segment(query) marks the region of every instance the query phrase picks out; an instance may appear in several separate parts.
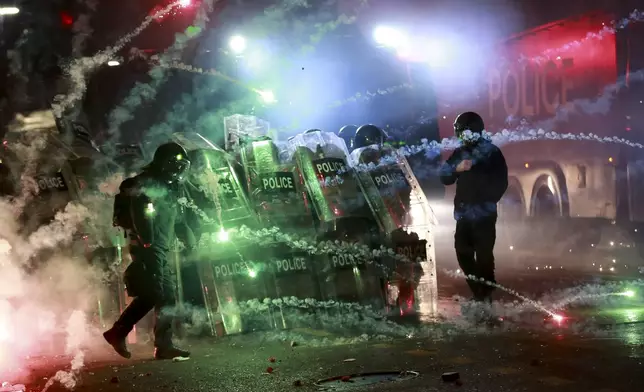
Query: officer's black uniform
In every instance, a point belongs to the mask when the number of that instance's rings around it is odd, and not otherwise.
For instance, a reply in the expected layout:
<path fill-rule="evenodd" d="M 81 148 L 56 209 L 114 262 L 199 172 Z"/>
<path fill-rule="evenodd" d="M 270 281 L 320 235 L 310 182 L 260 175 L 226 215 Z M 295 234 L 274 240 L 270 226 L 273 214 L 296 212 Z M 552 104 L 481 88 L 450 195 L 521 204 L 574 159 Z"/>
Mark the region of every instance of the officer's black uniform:
<path fill-rule="evenodd" d="M 176 286 L 175 277 L 168 256 L 177 233 L 188 247 L 193 247 L 196 241 L 190 229 L 179 216 L 181 207 L 177 200 L 185 194 L 180 181 L 190 164 L 185 150 L 176 143 L 168 143 L 159 147 L 155 153 L 153 161 L 140 175 L 126 180 L 121 184 L 119 197 L 125 197 L 126 206 L 129 210 L 130 223 L 126 225 L 126 231 L 130 241 L 130 251 L 132 262 L 125 272 L 124 280 L 129 295 L 134 298 L 111 329 L 104 333 L 104 337 L 120 355 L 129 358 L 130 354 L 126 346 L 126 337 L 136 324 L 140 320 L 151 310 L 155 309 L 155 359 L 168 359 L 180 356 L 187 357 L 190 353 L 175 347 L 172 342 L 172 309 L 176 304 Z M 115 202 L 115 210 L 120 207 Z"/>
<path fill-rule="evenodd" d="M 475 141 L 463 141 L 463 145 L 457 148 L 441 168 L 441 180 L 444 185 L 457 184 L 454 202 L 454 216 L 457 221 L 455 237 L 455 248 L 458 262 L 464 274 L 476 276 L 495 283 L 493 250 L 496 238 L 497 204 L 508 187 L 508 169 L 502 152 L 491 141 L 480 138 Z M 454 124 L 456 136 L 460 138 L 466 130 L 480 135 L 484 129 L 483 121 L 477 113 L 467 112 L 458 116 Z M 468 279 L 468 284 L 477 300 L 489 299 L 494 288 Z M 472 160 L 472 167 L 469 171 L 457 172 L 456 167 L 464 160 Z"/>

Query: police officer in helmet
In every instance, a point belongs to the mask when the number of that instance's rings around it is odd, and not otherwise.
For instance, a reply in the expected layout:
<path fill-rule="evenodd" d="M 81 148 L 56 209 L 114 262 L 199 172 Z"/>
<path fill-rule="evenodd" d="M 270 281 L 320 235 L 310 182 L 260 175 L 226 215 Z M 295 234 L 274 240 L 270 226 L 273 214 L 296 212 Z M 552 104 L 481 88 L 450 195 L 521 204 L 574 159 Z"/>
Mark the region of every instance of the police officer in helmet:
<path fill-rule="evenodd" d="M 454 216 L 456 220 L 455 245 L 457 259 L 461 269 L 465 275 L 483 279 L 495 284 L 493 250 L 496 238 L 497 205 L 508 187 L 508 171 L 505 159 L 500 149 L 493 144 L 489 138 L 484 135 L 484 122 L 479 114 L 472 112 L 465 112 L 458 116 L 454 123 L 455 134 L 461 140 L 461 144 L 441 167 L 441 182 L 445 185 L 456 184 L 456 192 L 454 200 Z M 476 301 L 489 301 L 494 288 L 469 279 L 467 281 Z"/>
<path fill-rule="evenodd" d="M 344 140 L 349 151 L 353 150 L 354 146 L 354 137 L 358 128 L 357 126 L 353 125 L 346 125 L 341 128 L 338 133 L 338 136 Z"/>
<path fill-rule="evenodd" d="M 382 146 L 385 142 L 387 138 L 386 134 L 383 130 L 376 126 L 371 124 L 367 124 L 362 126 L 357 129 L 355 135 L 353 144 L 356 149 L 364 147 L 371 145 L 377 145 Z"/>
<path fill-rule="evenodd" d="M 168 143 L 160 146 L 156 151 L 152 162 L 144 168 L 142 173 L 123 182 L 114 204 L 114 224 L 124 228 L 130 241 L 130 251 L 132 262 L 125 272 L 124 279 L 128 293 L 133 299 L 110 330 L 102 335 L 118 354 L 126 358 L 132 357 L 126 345 L 126 338 L 138 321 L 142 319 L 149 311 L 154 309 L 155 315 L 154 340 L 155 350 L 154 355 L 155 359 L 171 359 L 175 357 L 188 357 L 190 353 L 173 345 L 172 338 L 172 308 L 176 306 L 175 289 L 176 284 L 170 264 L 169 252 L 174 241 L 178 235 L 187 247 L 194 247 L 196 242 L 193 234 L 182 218 L 178 200 L 182 195 L 182 179 L 191 165 L 185 149 L 176 143 Z"/>

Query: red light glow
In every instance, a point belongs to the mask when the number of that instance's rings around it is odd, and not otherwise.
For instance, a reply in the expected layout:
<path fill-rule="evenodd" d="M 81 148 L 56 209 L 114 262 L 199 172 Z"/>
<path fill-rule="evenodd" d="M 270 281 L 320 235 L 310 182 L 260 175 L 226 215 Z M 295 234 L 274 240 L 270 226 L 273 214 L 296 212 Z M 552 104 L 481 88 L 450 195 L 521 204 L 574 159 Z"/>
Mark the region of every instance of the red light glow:
<path fill-rule="evenodd" d="M 62 25 L 66 27 L 70 27 L 73 25 L 74 21 L 71 15 L 68 13 L 64 11 L 63 10 L 60 14 L 60 17 Z"/>

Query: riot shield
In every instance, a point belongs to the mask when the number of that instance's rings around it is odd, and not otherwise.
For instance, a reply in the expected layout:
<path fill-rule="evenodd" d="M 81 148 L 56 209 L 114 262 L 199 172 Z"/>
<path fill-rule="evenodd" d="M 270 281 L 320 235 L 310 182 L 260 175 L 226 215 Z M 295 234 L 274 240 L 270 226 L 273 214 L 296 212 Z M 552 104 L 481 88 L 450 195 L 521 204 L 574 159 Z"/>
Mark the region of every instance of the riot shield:
<path fill-rule="evenodd" d="M 275 226 L 285 231 L 296 232 L 301 235 L 303 231 L 312 231 L 314 226 L 312 213 L 307 198 L 304 181 L 294 162 L 281 162 L 279 148 L 268 137 L 262 140 L 250 141 L 241 151 L 241 159 L 245 170 L 250 198 L 263 226 L 271 227 Z"/>
<path fill-rule="evenodd" d="M 369 252 L 360 252 L 356 253 L 339 250 L 318 257 L 320 282 L 323 299 L 357 303 L 378 309 L 382 309 L 384 302 L 385 275 L 381 258 Z M 357 244 L 363 247 L 377 249 L 381 242 L 381 237 L 377 228 L 372 220 L 347 219 L 337 221 L 335 230 L 322 234 L 320 239 L 324 241 L 330 241 L 334 243 Z"/>
<path fill-rule="evenodd" d="M 355 150 L 352 154 L 352 158 L 360 184 L 372 208 L 380 226 L 384 228 L 389 238 L 389 242 L 396 253 L 409 259 L 396 262 L 389 279 L 387 293 L 396 292 L 394 304 L 398 307 L 395 313 L 402 315 L 416 315 L 423 313 L 434 318 L 437 307 L 437 290 L 434 242 L 433 238 L 436 219 L 424 193 L 404 156 L 390 146 L 372 145 Z"/>
<path fill-rule="evenodd" d="M 371 219 L 373 216 L 365 197 L 361 191 L 354 173 L 347 163 L 349 155 L 344 140 L 332 133 L 316 131 L 297 135 L 289 140 L 288 150 L 294 157 L 305 184 L 317 216 L 323 225 L 333 224 L 337 219 L 348 218 Z"/>
<path fill-rule="evenodd" d="M 239 227 L 243 225 L 254 229 L 258 228 L 258 219 L 246 194 L 235 167 L 236 163 L 230 155 L 199 134 L 176 133 L 172 138 L 186 149 L 192 163 L 191 170 L 188 180 L 199 191 L 190 195 L 200 214 L 202 230 L 210 234 L 201 238 L 206 240 L 199 249 L 198 260 L 194 267 L 197 268 L 208 318 L 211 322 L 211 331 L 219 331 L 222 325 L 226 334 L 230 334 L 275 327 L 270 309 L 262 309 L 258 312 L 243 312 L 244 305 L 256 299 L 262 301 L 268 297 L 270 274 L 265 273 L 264 265 L 268 258 L 265 250 L 254 242 L 229 239 L 227 229 Z M 184 284 L 194 284 L 194 282 L 184 282 Z"/>

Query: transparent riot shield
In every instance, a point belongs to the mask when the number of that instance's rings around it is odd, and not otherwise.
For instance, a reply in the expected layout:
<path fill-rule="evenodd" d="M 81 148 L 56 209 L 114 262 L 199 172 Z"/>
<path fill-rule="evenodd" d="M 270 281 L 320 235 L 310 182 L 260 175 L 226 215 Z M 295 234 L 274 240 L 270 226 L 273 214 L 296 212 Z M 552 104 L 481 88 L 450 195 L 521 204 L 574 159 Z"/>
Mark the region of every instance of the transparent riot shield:
<path fill-rule="evenodd" d="M 319 239 L 326 241 L 369 244 L 374 233 L 379 231 L 377 223 L 353 170 L 348 163 L 349 155 L 344 141 L 334 134 L 316 131 L 298 135 L 289 140 L 289 147 L 303 176 L 309 196 L 314 207 L 321 226 L 321 233 Z M 360 255 L 349 255 L 339 249 L 315 259 L 318 265 L 321 293 L 324 299 L 367 304 L 382 304 L 383 292 L 379 270 L 370 256 Z"/>
<path fill-rule="evenodd" d="M 381 259 L 370 252 L 353 252 L 347 249 L 340 248 L 318 258 L 320 283 L 322 288 L 323 299 L 357 303 L 364 305 L 382 309 L 385 297 L 384 290 L 386 277 Z M 331 241 L 336 244 L 356 244 L 362 249 L 376 249 L 380 247 L 383 238 L 373 220 L 346 219 L 336 222 L 336 230 L 321 235 L 320 239 L 324 241 Z"/>
<path fill-rule="evenodd" d="M 199 198 L 194 199 L 201 211 L 209 216 L 212 222 L 219 231 L 225 231 L 227 227 L 237 227 L 242 225 L 257 227 L 257 217 L 252 208 L 243 186 L 238 175 L 237 164 L 230 154 L 219 148 L 203 136 L 195 133 L 175 133 L 171 137 L 186 149 L 192 162 L 191 172 L 188 181 L 197 187 L 205 198 L 201 204 Z"/>
<path fill-rule="evenodd" d="M 335 134 L 317 131 L 297 135 L 289 140 L 288 148 L 295 160 L 304 180 L 305 184 L 318 218 L 323 225 L 332 225 L 336 220 L 344 218 L 373 219 L 373 215 L 360 188 L 354 173 L 348 164 L 349 154 L 344 141 Z"/>
<path fill-rule="evenodd" d="M 352 159 L 360 184 L 379 223 L 389 237 L 388 241 L 397 254 L 404 256 L 407 260 L 397 259 L 387 283 L 388 306 L 394 305 L 396 309 L 393 314 L 435 317 L 437 309 L 437 290 L 435 256 L 433 236 L 433 227 L 437 222 L 433 212 L 406 158 L 395 149 L 389 146 L 370 145 L 353 151 Z"/>
<path fill-rule="evenodd" d="M 276 315 L 273 308 L 266 303 L 271 296 L 271 290 L 274 285 L 270 262 L 272 253 L 270 249 L 243 242 L 221 241 L 217 244 L 216 240 L 205 243 L 200 250 L 201 255 L 198 262 L 199 272 L 203 289 L 205 303 L 212 330 L 217 333 L 233 334 L 254 331 L 274 329 L 278 327 Z M 213 262 L 209 255 L 215 248 L 220 258 Z M 229 257 L 222 257 L 226 253 Z"/>
<path fill-rule="evenodd" d="M 192 164 L 188 182 L 197 192 L 188 193 L 198 210 L 204 230 L 212 234 L 206 237 L 214 239 L 200 249 L 196 266 L 204 296 L 204 303 L 211 325 L 211 331 L 218 331 L 218 323 L 223 326 L 227 334 L 275 327 L 270 310 L 261 308 L 259 312 L 244 312 L 243 305 L 256 299 L 262 302 L 267 296 L 267 280 L 270 276 L 262 272 L 263 268 L 249 267 L 269 260 L 261 247 L 251 241 L 239 241 L 230 239 L 226 231 L 243 225 L 255 229 L 259 227 L 257 216 L 240 180 L 238 166 L 231 155 L 217 147 L 201 135 L 179 133 L 173 135 L 173 139 L 186 148 Z M 194 284 L 197 282 L 184 282 L 184 284 Z"/>
<path fill-rule="evenodd" d="M 270 265 L 273 282 L 269 296 L 276 301 L 272 301 L 275 312 L 276 325 L 280 328 L 309 328 L 319 326 L 316 306 L 305 307 L 300 304 L 319 300 L 323 298 L 320 286 L 319 271 L 320 264 L 307 253 L 290 249 L 286 244 L 275 244 L 273 248 L 273 256 L 270 261 Z M 297 303 L 291 303 L 295 297 Z"/>
<path fill-rule="evenodd" d="M 307 197 L 304 181 L 295 162 L 281 162 L 279 148 L 268 138 L 248 142 L 241 151 L 241 159 L 246 173 L 249 195 L 262 225 L 266 227 L 277 227 L 284 231 L 295 232 L 301 235 L 308 231 L 312 233 L 314 227 L 313 216 Z"/>

